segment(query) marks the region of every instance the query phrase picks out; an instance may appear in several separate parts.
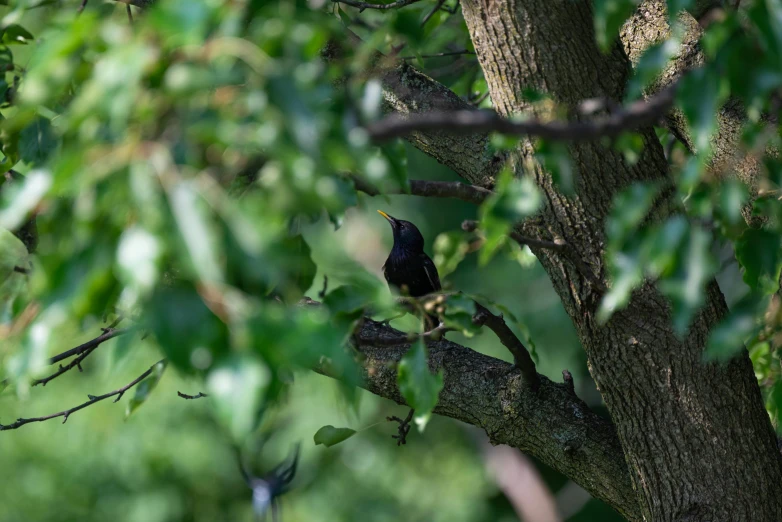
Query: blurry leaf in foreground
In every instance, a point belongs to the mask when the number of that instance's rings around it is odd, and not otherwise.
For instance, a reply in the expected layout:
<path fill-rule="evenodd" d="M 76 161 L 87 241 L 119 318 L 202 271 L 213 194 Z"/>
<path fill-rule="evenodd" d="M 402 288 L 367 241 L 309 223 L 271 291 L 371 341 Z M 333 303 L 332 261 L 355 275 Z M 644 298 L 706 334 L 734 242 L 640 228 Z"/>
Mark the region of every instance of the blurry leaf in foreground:
<path fill-rule="evenodd" d="M 146 401 L 151 393 L 155 388 L 160 380 L 164 372 L 167 365 L 167 361 L 161 361 L 155 365 L 151 374 L 135 387 L 135 393 L 131 400 L 127 403 L 126 412 L 126 418 L 128 417 Z"/>
<path fill-rule="evenodd" d="M 507 240 L 507 235 L 512 228 L 514 224 L 536 213 L 542 207 L 542 196 L 538 188 L 528 175 L 520 179 L 516 179 L 512 171 L 506 169 L 501 173 L 495 188 L 496 193 L 490 197 L 480 206 L 480 226 L 486 239 L 479 256 L 479 264 L 485 265 Z"/>
<path fill-rule="evenodd" d="M 226 350 L 229 342 L 227 327 L 204 303 L 201 297 L 194 288 L 186 286 L 170 287 L 158 286 L 153 294 L 147 307 L 147 324 L 164 352 L 172 364 L 183 371 L 202 370 L 208 368 L 215 356 Z"/>
<path fill-rule="evenodd" d="M 712 242 L 711 234 L 699 226 L 692 226 L 689 231 L 687 243 L 682 251 L 676 269 L 670 277 L 662 279 L 658 285 L 663 294 L 671 300 L 673 312 L 673 323 L 674 329 L 678 334 L 683 336 L 686 332 L 692 318 L 705 300 L 706 285 L 716 271 L 716 263 L 710 250 Z"/>
<path fill-rule="evenodd" d="M 257 425 L 265 392 L 270 382 L 270 371 L 258 358 L 248 355 L 236 355 L 219 363 L 215 368 L 210 371 L 207 380 L 207 387 L 215 405 L 217 418 L 229 432 L 236 441 L 242 441 Z"/>
<path fill-rule="evenodd" d="M 28 216 L 40 202 L 51 186 L 52 182 L 51 174 L 47 171 L 41 170 L 36 170 L 30 172 L 25 178 L 23 184 L 11 186 L 3 190 L 2 199 L 0 203 L 0 227 L 15 230 L 24 223 Z"/>
<path fill-rule="evenodd" d="M 435 240 L 433 248 L 434 252 L 434 261 L 441 279 L 454 272 L 465 256 L 469 247 L 467 243 L 464 239 L 464 234 L 458 230 L 439 234 Z"/>
<path fill-rule="evenodd" d="M 58 144 L 58 137 L 52 128 L 51 122 L 47 119 L 42 117 L 38 117 L 25 128 L 21 131 L 19 141 L 19 151 L 23 160 L 28 163 L 38 166 L 44 164 L 52 154 L 56 152 Z"/>
<path fill-rule="evenodd" d="M 354 430 L 349 428 L 336 428 L 331 425 L 327 425 L 320 428 L 314 435 L 314 441 L 315 445 L 323 445 L 327 447 L 330 447 L 340 443 L 358 433 Z"/>
<path fill-rule="evenodd" d="M 423 340 L 417 340 L 398 364 L 398 383 L 400 391 L 410 407 L 415 410 L 415 421 L 420 431 L 424 429 L 438 400 L 439 394 L 443 386 L 443 373 L 434 374 L 430 372 L 428 364 L 428 352 Z"/>
<path fill-rule="evenodd" d="M 752 289 L 766 293 L 772 293 L 779 289 L 779 278 L 782 267 L 782 241 L 780 235 L 767 230 L 750 228 L 745 231 L 735 244 L 737 259 L 744 270 L 743 279 Z"/>
<path fill-rule="evenodd" d="M 764 308 L 767 301 L 760 295 L 751 293 L 734 305 L 727 316 L 714 328 L 710 334 L 706 350 L 704 354 L 704 360 L 709 361 L 715 360 L 720 361 L 728 360 L 743 350 L 748 339 L 759 331 L 761 324 L 758 317 Z"/>

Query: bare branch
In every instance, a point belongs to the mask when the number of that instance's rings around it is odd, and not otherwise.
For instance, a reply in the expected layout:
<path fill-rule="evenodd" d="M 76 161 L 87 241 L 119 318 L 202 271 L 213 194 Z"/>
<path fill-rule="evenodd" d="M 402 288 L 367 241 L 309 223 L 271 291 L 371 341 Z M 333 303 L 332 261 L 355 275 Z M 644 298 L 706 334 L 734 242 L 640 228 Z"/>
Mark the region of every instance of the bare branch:
<path fill-rule="evenodd" d="M 436 12 L 439 11 L 446 1 L 447 0 L 438 0 L 438 1 L 435 7 L 426 15 L 421 23 L 421 26 L 427 25 L 426 24 Z"/>
<path fill-rule="evenodd" d="M 361 13 L 366 9 L 372 9 L 385 10 L 401 8 L 418 2 L 422 0 L 399 0 L 386 4 L 376 4 L 353 0 L 332 0 L 333 2 L 347 5 L 358 8 Z"/>
<path fill-rule="evenodd" d="M 418 180 L 409 180 L 409 186 L 410 190 L 409 194 L 419 196 L 427 197 L 452 198 L 479 205 L 487 198 L 493 194 L 493 192 L 484 188 L 459 182 L 449 182 Z M 351 175 L 350 177 L 353 182 L 356 189 L 367 194 L 372 196 L 379 195 L 381 191 L 357 176 Z M 408 194 L 402 189 L 392 192 L 386 192 L 383 194 Z"/>
<path fill-rule="evenodd" d="M 126 334 L 132 330 L 132 328 L 116 329 L 110 328 L 106 328 L 101 335 L 83 344 L 54 356 L 50 360 L 50 364 L 55 364 L 63 360 L 76 355 L 79 355 L 89 350 L 90 351 L 97 347 L 104 342 L 115 337 Z"/>
<path fill-rule="evenodd" d="M 473 319 L 474 324 L 484 325 L 491 329 L 506 348 L 510 351 L 514 358 L 514 364 L 521 372 L 523 376 L 525 384 L 529 385 L 533 390 L 537 390 L 540 386 L 540 377 L 536 370 L 535 364 L 526 348 L 505 322 L 502 316 L 495 315 L 479 303 L 475 302 L 477 311 Z"/>
<path fill-rule="evenodd" d="M 476 52 L 465 49 L 464 50 L 438 53 L 430 54 L 420 55 L 420 58 L 433 58 L 454 56 L 469 55 L 475 55 Z M 406 56 L 401 58 L 403 60 L 413 60 L 419 58 L 418 56 Z"/>
<path fill-rule="evenodd" d="M 200 392 L 196 395 L 190 395 L 177 391 L 177 395 L 182 398 L 184 399 L 191 400 L 197 399 L 205 397 L 209 397 L 207 396 L 209 395 L 202 392 Z"/>
<path fill-rule="evenodd" d="M 166 364 L 166 358 L 152 365 L 152 366 L 138 377 L 126 385 L 114 391 L 98 396 L 88 395 L 89 400 L 75 407 L 56 413 L 47 416 L 28 418 L 20 418 L 14 423 L 7 425 L 0 424 L 0 431 L 11 430 L 17 429 L 26 424 L 37 422 L 41 422 L 55 418 L 63 417 L 63 425 L 71 414 L 108 398 L 116 396 L 116 399 L 112 402 L 118 402 L 122 397 L 124 393 L 141 382 L 152 373 L 157 365 L 162 364 Z"/>
<path fill-rule="evenodd" d="M 391 416 L 387 417 L 387 421 L 392 422 L 398 422 L 398 432 L 396 435 L 392 435 L 392 438 L 397 440 L 397 446 L 406 445 L 406 438 L 411 428 L 411 423 L 415 410 L 411 408 L 405 419 L 395 416 Z"/>
<path fill-rule="evenodd" d="M 500 132 L 505 134 L 534 136 L 557 141 L 591 141 L 606 137 L 617 136 L 623 132 L 656 123 L 673 105 L 676 87 L 674 84 L 647 100 L 634 102 L 622 110 L 608 116 L 587 122 L 544 122 L 536 120 L 514 121 L 502 117 L 492 110 L 480 110 L 435 111 L 403 115 L 399 113 L 392 114 L 368 126 L 367 131 L 372 138 L 379 141 L 406 136 L 414 132 L 437 131 L 449 134 L 466 134 L 492 132 Z"/>

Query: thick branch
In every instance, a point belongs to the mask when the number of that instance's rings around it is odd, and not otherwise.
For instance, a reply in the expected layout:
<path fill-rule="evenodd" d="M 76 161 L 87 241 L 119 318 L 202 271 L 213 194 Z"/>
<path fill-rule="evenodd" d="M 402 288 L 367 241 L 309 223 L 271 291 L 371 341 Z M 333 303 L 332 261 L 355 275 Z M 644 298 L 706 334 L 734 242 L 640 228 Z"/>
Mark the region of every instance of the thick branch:
<path fill-rule="evenodd" d="M 409 194 L 418 196 L 444 198 L 452 198 L 479 205 L 493 192 L 484 188 L 458 182 L 449 182 L 418 180 L 409 180 Z M 350 176 L 356 189 L 372 196 L 380 194 L 379 190 L 364 180 L 356 176 Z M 392 192 L 385 192 L 385 194 L 408 194 L 402 189 Z"/>
<path fill-rule="evenodd" d="M 122 397 L 124 393 L 141 382 L 143 380 L 150 375 L 158 364 L 165 364 L 167 360 L 163 359 L 153 365 L 141 375 L 126 385 L 118 389 L 103 395 L 96 396 L 88 395 L 89 400 L 77 406 L 60 412 L 45 416 L 29 418 L 20 418 L 14 423 L 7 425 L 0 424 L 0 431 L 11 430 L 17 429 L 26 424 L 37 422 L 41 422 L 55 418 L 63 417 L 63 424 L 67 421 L 68 417 L 73 413 L 108 398 L 116 396 L 116 399 L 112 402 L 118 402 Z"/>
<path fill-rule="evenodd" d="M 647 100 L 635 102 L 609 116 L 588 122 L 544 122 L 536 120 L 522 121 L 515 121 L 502 117 L 493 111 L 485 110 L 435 111 L 411 115 L 393 114 L 368 126 L 367 130 L 374 140 L 385 140 L 395 137 L 406 136 L 413 132 L 427 132 L 438 131 L 450 134 L 463 134 L 493 132 L 516 135 L 534 136 L 552 140 L 565 141 L 593 141 L 605 137 L 614 137 L 626 131 L 653 124 L 663 117 L 673 105 L 675 94 L 675 86 L 671 86 Z"/>
<path fill-rule="evenodd" d="M 594 496 L 607 502 L 631 520 L 640 519 L 638 504 L 635 498 L 621 448 L 612 424 L 592 411 L 563 384 L 555 383 L 540 375 L 540 387 L 536 392 L 525 384 L 523 376 L 517 372 L 512 372 L 509 364 L 481 354 L 450 341 L 442 339 L 429 342 L 430 368 L 434 371 L 444 370 L 444 385 L 435 412 L 483 428 L 495 444 L 505 444 L 521 449 L 574 480 Z M 405 403 L 397 387 L 396 365 L 409 348 L 411 343 L 374 345 L 376 339 L 405 339 L 405 334 L 375 321 L 367 320 L 354 338 L 357 350 L 364 356 L 364 387 L 371 392 L 401 404 Z M 328 373 L 324 367 L 319 372 Z"/>

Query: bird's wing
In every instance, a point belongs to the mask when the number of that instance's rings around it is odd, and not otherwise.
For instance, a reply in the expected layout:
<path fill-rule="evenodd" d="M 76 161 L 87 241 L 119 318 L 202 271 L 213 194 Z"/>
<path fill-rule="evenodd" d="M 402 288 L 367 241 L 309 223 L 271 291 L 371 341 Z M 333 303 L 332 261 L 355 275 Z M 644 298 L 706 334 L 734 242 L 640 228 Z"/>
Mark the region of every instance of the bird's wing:
<path fill-rule="evenodd" d="M 441 285 L 437 269 L 434 263 L 430 257 L 424 253 L 421 254 L 422 262 L 426 275 L 430 284 L 433 289 L 433 291 L 437 291 L 441 290 Z"/>

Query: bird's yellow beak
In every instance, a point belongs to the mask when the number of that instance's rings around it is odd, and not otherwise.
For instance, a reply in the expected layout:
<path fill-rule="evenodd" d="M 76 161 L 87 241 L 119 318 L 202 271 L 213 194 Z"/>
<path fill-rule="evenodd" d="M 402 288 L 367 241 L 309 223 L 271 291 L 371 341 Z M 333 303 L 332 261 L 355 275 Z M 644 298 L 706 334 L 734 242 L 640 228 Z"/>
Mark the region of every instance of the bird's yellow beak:
<path fill-rule="evenodd" d="M 377 212 L 389 221 L 393 223 L 394 219 L 386 213 L 380 210 L 377 211 Z"/>

